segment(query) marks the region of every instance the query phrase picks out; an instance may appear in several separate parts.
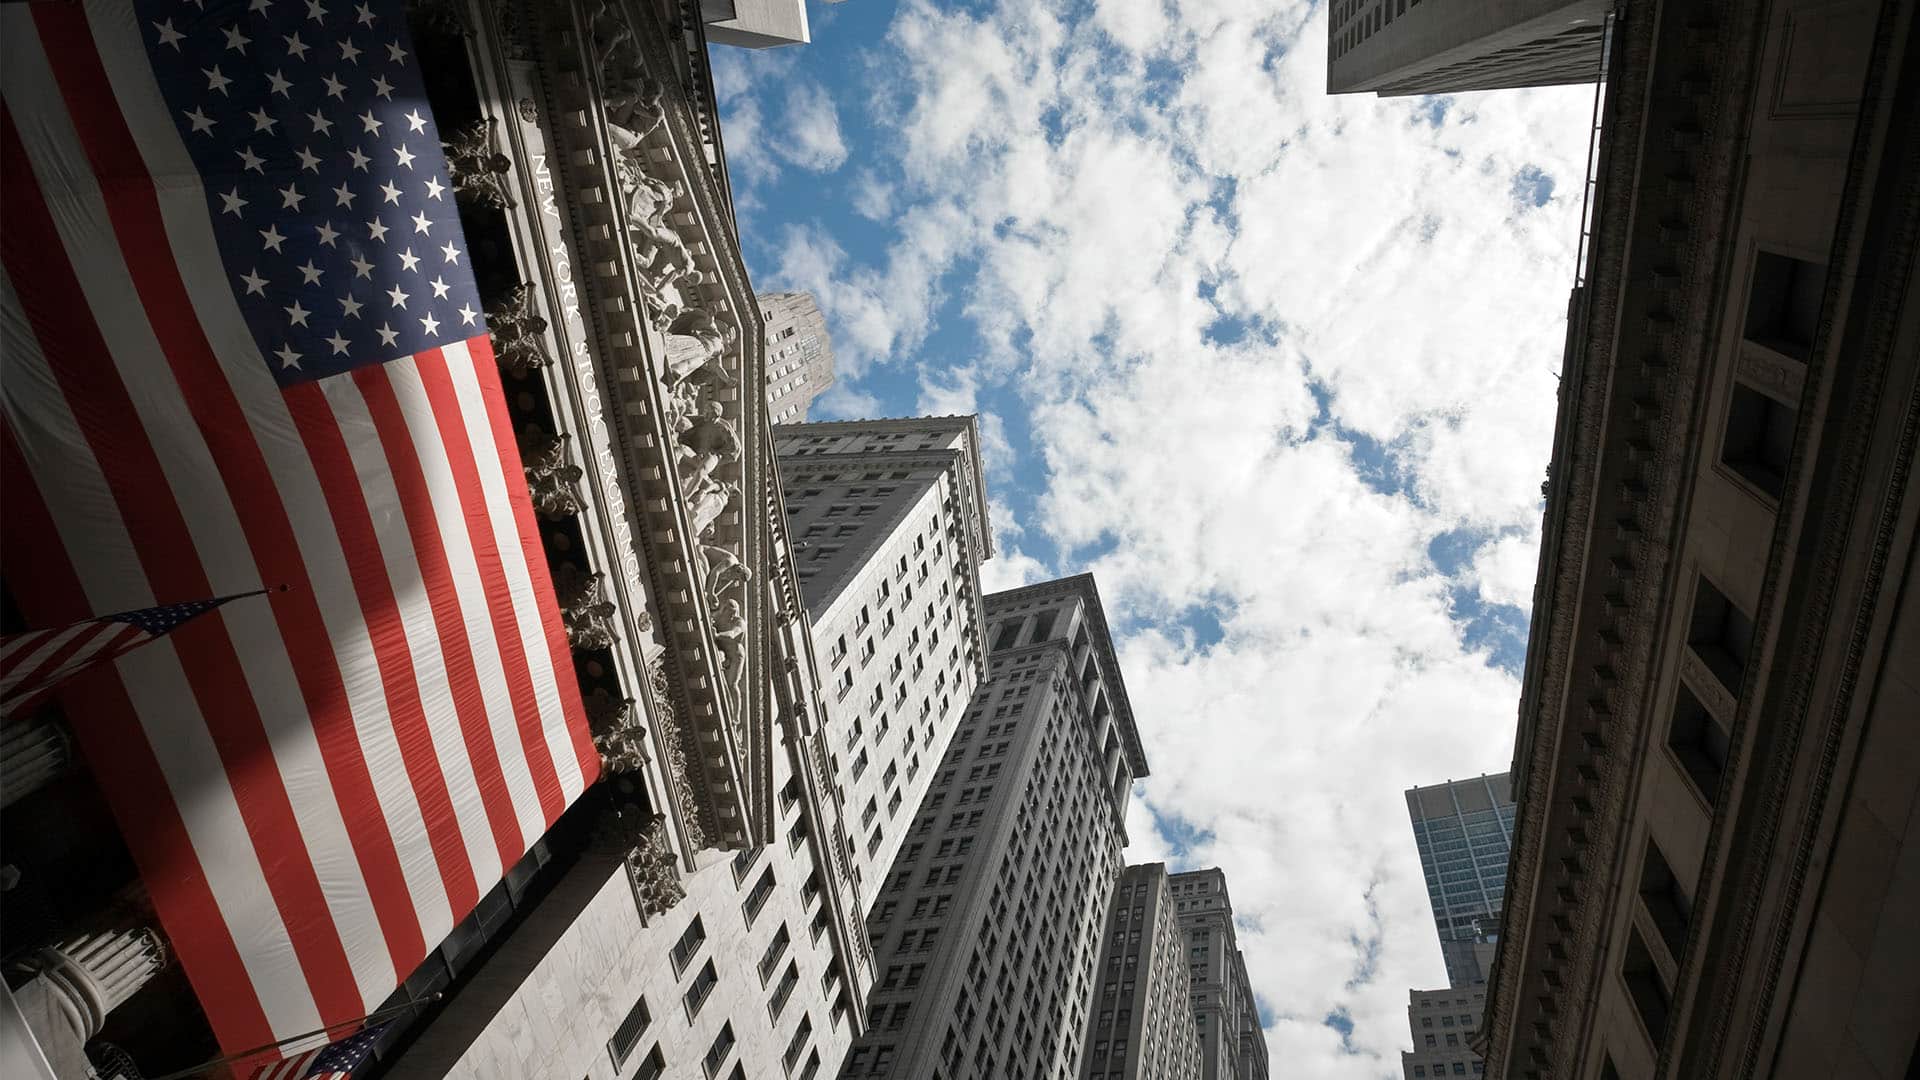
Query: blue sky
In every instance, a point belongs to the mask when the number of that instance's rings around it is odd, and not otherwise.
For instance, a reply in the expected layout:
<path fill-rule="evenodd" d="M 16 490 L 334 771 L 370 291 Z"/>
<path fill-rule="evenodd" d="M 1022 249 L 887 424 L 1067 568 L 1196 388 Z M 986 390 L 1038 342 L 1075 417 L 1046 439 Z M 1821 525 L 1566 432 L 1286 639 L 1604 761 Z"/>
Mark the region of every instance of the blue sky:
<path fill-rule="evenodd" d="M 1324 8 L 1310 4 L 1175 0 L 814 4 L 811 45 L 759 53 L 717 49 L 714 63 L 743 239 L 758 288 L 815 292 L 833 333 L 842 381 L 812 418 L 976 412 L 982 416 L 998 555 L 983 571 L 990 590 L 1088 569 L 1098 577 L 1153 773 L 1136 787 L 1128 859 L 1225 867 L 1272 1053 L 1311 1077 L 1398 1077 L 1407 990 L 1445 981 L 1401 790 L 1508 767 L 1585 163 L 1591 87 L 1397 100 L 1324 95 Z"/>

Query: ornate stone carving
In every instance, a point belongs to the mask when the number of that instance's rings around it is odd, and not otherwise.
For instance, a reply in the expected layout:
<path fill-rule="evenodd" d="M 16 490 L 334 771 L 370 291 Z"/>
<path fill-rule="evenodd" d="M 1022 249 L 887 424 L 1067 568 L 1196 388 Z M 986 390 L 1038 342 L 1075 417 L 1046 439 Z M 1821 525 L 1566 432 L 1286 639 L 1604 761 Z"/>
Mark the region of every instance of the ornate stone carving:
<path fill-rule="evenodd" d="M 664 817 L 655 814 L 643 826 L 627 859 L 628 870 L 641 911 L 648 917 L 662 915 L 685 897 L 685 892 L 680 880 L 678 861 L 668 837 Z"/>
<path fill-rule="evenodd" d="M 646 747 L 647 730 L 640 721 L 633 698 L 616 699 L 604 689 L 596 689 L 584 702 L 596 748 L 599 752 L 606 772 L 630 773 L 642 771 L 651 759 Z"/>
<path fill-rule="evenodd" d="M 678 789 L 694 782 L 686 752 L 681 740 L 679 728 L 680 721 L 674 703 L 671 680 L 663 661 L 664 654 L 656 654 L 648 663 L 648 685 L 670 783 Z M 682 829 L 690 846 L 697 849 L 704 846 L 704 831 L 696 811 L 689 806 L 689 812 L 683 816 Z"/>
<path fill-rule="evenodd" d="M 723 314 L 717 316 L 706 306 L 694 306 L 680 312 L 667 324 L 667 370 L 662 379 L 669 387 L 696 374 L 724 386 L 736 385 L 736 381 L 719 362 L 738 343 L 739 333 L 731 318 Z"/>
<path fill-rule="evenodd" d="M 601 584 L 604 575 L 597 573 L 588 574 L 571 564 L 564 564 L 555 575 L 554 585 L 571 646 L 576 649 L 589 650 L 609 648 L 619 639 L 615 622 L 616 605 L 602 597 Z"/>
<path fill-rule="evenodd" d="M 496 361 L 518 378 L 524 378 L 536 370 L 545 368 L 552 363 L 544 338 L 550 326 L 538 308 L 536 290 L 531 283 L 517 285 L 497 306 L 486 312 L 488 328 L 495 350 Z"/>
<path fill-rule="evenodd" d="M 497 147 L 497 120 L 487 116 L 455 132 L 442 144 L 448 163 L 448 172 L 456 193 L 480 205 L 499 210 L 511 209 L 516 205 L 510 194 L 511 184 L 508 176 L 513 164 Z"/>
<path fill-rule="evenodd" d="M 411 11 L 413 18 L 422 29 L 432 32 L 468 37 L 474 33 L 467 0 L 413 0 Z"/>
<path fill-rule="evenodd" d="M 549 518 L 563 518 L 580 513 L 584 505 L 578 486 L 584 475 L 584 469 L 572 463 L 569 451 L 570 434 L 556 436 L 540 433 L 524 439 L 521 446 L 522 460 L 533 503 L 540 513 Z"/>
<path fill-rule="evenodd" d="M 637 282 L 652 312 L 655 326 L 665 328 L 687 305 L 687 291 L 705 280 L 684 240 L 666 219 L 681 194 L 676 181 L 654 177 L 644 165 L 644 155 L 638 149 L 623 151 L 614 169 L 626 215 L 624 227 Z"/>

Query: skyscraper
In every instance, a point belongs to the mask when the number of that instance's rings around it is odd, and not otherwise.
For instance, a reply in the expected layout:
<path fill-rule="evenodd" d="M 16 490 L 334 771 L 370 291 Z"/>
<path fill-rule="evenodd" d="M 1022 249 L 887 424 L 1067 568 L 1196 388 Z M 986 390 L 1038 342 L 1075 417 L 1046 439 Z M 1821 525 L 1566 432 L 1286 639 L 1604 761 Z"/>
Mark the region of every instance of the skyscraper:
<path fill-rule="evenodd" d="M 1443 93 L 1596 81 L 1603 48 L 1603 26 L 1611 4 L 1600 0 L 1332 0 L 1328 20 L 1328 93 L 1377 92 L 1383 96 Z"/>
<path fill-rule="evenodd" d="M 1447 988 L 1409 991 L 1408 1016 L 1413 1049 L 1401 1055 L 1405 1080 L 1422 1080 L 1451 1075 L 1481 1075 L 1485 1065 L 1467 1043 L 1479 1025 L 1486 998 L 1486 978 L 1492 962 L 1501 912 L 1514 812 L 1508 775 L 1502 774 L 1409 789 L 1405 795 L 1448 978 Z"/>
<path fill-rule="evenodd" d="M 1191 1001 L 1186 936 L 1175 913 L 1164 863 L 1127 866 L 1116 883 L 1108 915 L 1094 1003 L 1091 1007 L 1080 1074 L 1088 1080 L 1196 1080 L 1200 1075 L 1200 1053 Z"/>
<path fill-rule="evenodd" d="M 1169 889 L 1177 918 L 1185 935 L 1192 1007 L 1200 1052 L 1199 1080 L 1267 1080 L 1267 1058 L 1258 1009 L 1240 949 L 1224 872 L 1216 867 L 1169 875 Z"/>
<path fill-rule="evenodd" d="M 778 424 L 803 422 L 812 401 L 836 382 L 833 352 L 825 320 L 811 293 L 784 292 L 758 295 L 767 341 L 767 398 L 771 422 Z"/>
<path fill-rule="evenodd" d="M 1458 985 L 1483 977 L 1470 944 L 1498 933 L 1515 812 L 1508 775 L 1504 773 L 1406 790 L 1405 796 L 1450 983 Z"/>
<path fill-rule="evenodd" d="M 992 647 L 988 679 L 977 689 L 868 920 L 880 977 L 869 1002 L 869 1029 L 847 1056 L 843 1077 L 1067 1079 L 1078 1070 L 1106 910 L 1121 864 L 1125 807 L 1132 780 L 1148 772 L 1092 577 L 1081 575 L 988 596 L 986 613 Z"/>
<path fill-rule="evenodd" d="M 863 904 L 869 907 L 950 738 L 986 668 L 979 566 L 992 552 L 976 421 L 971 416 L 813 424 L 779 428 L 774 432 L 797 570 L 811 624 L 814 650 L 825 683 L 825 754 L 837 797 L 855 823 L 848 856 Z"/>

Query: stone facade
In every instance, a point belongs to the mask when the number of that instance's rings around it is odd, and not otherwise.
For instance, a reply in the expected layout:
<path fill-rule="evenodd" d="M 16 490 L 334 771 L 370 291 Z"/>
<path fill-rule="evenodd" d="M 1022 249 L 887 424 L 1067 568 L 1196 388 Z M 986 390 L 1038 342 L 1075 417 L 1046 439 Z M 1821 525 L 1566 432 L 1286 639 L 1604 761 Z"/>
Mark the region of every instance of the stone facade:
<path fill-rule="evenodd" d="M 1201 1075 L 1200 1050 L 1190 998 L 1186 937 L 1175 914 L 1164 863 L 1127 866 L 1118 879 L 1109 909 L 1102 956 L 1097 968 L 1098 986 L 1091 1010 L 1080 1075 L 1090 1080 L 1194 1080 Z"/>
<path fill-rule="evenodd" d="M 1267 1080 L 1267 1056 L 1258 1009 L 1239 946 L 1224 872 L 1216 867 L 1169 875 L 1169 888 L 1176 916 L 1185 935 L 1192 1008 L 1200 1051 L 1199 1080 Z"/>
<path fill-rule="evenodd" d="M 812 401 L 834 385 L 836 376 L 831 342 L 824 317 L 811 294 L 786 292 L 758 296 L 768 344 L 767 375 L 768 408 L 773 424 L 804 423 Z"/>
<path fill-rule="evenodd" d="M 961 716 L 986 670 L 979 564 L 991 554 L 977 424 L 972 416 L 802 425 L 775 429 L 790 533 L 794 537 L 797 573 L 811 616 L 813 649 L 823 677 L 827 768 L 836 797 L 856 823 L 848 856 L 863 906 L 869 909 Z"/>
<path fill-rule="evenodd" d="M 1329 10 L 1328 93 L 1376 92 L 1382 96 L 1434 94 L 1596 81 L 1602 59 L 1604 28 L 1612 4 L 1599 0 L 1334 0 Z"/>
<path fill-rule="evenodd" d="M 1615 30 L 1597 163 L 1592 247 L 1573 301 L 1513 775 L 1519 809 L 1483 1044 L 1489 1073 L 1518 1079 L 1614 1077 L 1901 1077 L 1916 1068 L 1920 807 L 1915 770 L 1920 692 L 1911 478 L 1920 423 L 1920 320 L 1913 264 L 1920 227 L 1920 118 L 1911 3 L 1674 3 L 1629 9 Z"/>
<path fill-rule="evenodd" d="M 869 917 L 881 975 L 869 1003 L 869 1029 L 850 1052 L 841 1076 L 925 1080 L 1070 1078 L 1079 1067 L 1106 911 L 1124 843 L 1124 811 L 1132 780 L 1147 770 L 1093 580 L 1084 575 L 987 596 L 986 617 L 992 647 L 989 678 L 979 687 L 916 814 L 913 828 Z"/>

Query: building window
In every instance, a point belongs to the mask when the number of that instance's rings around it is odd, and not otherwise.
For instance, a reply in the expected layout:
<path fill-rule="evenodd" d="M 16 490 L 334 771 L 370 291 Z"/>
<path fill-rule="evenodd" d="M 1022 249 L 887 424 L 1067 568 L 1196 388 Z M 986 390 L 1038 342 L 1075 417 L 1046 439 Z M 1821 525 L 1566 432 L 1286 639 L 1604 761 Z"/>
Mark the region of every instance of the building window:
<path fill-rule="evenodd" d="M 684 1004 L 689 1023 L 695 1018 L 718 982 L 717 972 L 713 963 L 710 959 L 703 967 L 684 996 Z"/>
<path fill-rule="evenodd" d="M 1629 936 L 1622 964 L 1622 975 L 1629 996 L 1652 1042 L 1658 1047 L 1664 1042 L 1668 1022 L 1669 992 L 1637 927 L 1629 927 Z"/>
<path fill-rule="evenodd" d="M 1722 453 L 1722 462 L 1754 487 L 1776 501 L 1781 497 L 1789 464 L 1797 416 L 1793 408 L 1741 382 L 1734 381 L 1732 389 Z"/>
<path fill-rule="evenodd" d="M 1684 948 L 1690 916 L 1691 900 L 1684 892 L 1654 840 L 1650 835 L 1647 841 L 1639 889 L 1639 894 L 1671 958 L 1677 963 Z"/>
<path fill-rule="evenodd" d="M 627 1059 L 637 1046 L 640 1039 L 650 1025 L 651 1018 L 643 996 L 638 1000 L 619 1026 L 607 1044 L 610 1057 L 616 1070 L 622 1069 Z"/>
<path fill-rule="evenodd" d="M 1702 575 L 1698 580 L 1688 631 L 1688 644 L 1727 690 L 1737 697 L 1752 643 L 1753 626 L 1749 617 L 1729 600 L 1712 582 Z"/>
<path fill-rule="evenodd" d="M 703 922 L 697 914 L 671 950 L 670 957 L 676 977 L 682 972 L 706 940 Z"/>
<path fill-rule="evenodd" d="M 769 866 L 762 874 L 743 904 L 743 911 L 747 925 L 751 925 L 773 890 L 774 880 L 773 868 Z"/>
<path fill-rule="evenodd" d="M 1826 266 L 1760 250 L 1756 257 L 1745 319 L 1744 335 L 1747 339 L 1787 356 L 1803 361 L 1807 359 L 1817 327 L 1826 276 Z"/>
<path fill-rule="evenodd" d="M 769 1012 L 775 1020 L 779 1018 L 799 980 L 797 962 L 790 962 L 778 985 L 777 985 L 769 1002 Z"/>
<path fill-rule="evenodd" d="M 790 936 L 787 926 L 782 923 L 764 953 L 759 965 L 759 974 L 763 987 L 769 981 L 777 964 L 784 956 L 790 944 Z"/>
<path fill-rule="evenodd" d="M 711 1077 L 717 1075 L 731 1053 L 735 1044 L 735 1036 L 729 1021 L 717 1035 L 703 1059 L 703 1069 L 706 1076 Z"/>
<path fill-rule="evenodd" d="M 1702 705 L 1683 680 L 1677 685 L 1674 708 L 1668 735 L 1668 745 L 1696 790 L 1710 807 L 1714 805 L 1730 751 L 1729 735 L 1718 719 Z"/>

